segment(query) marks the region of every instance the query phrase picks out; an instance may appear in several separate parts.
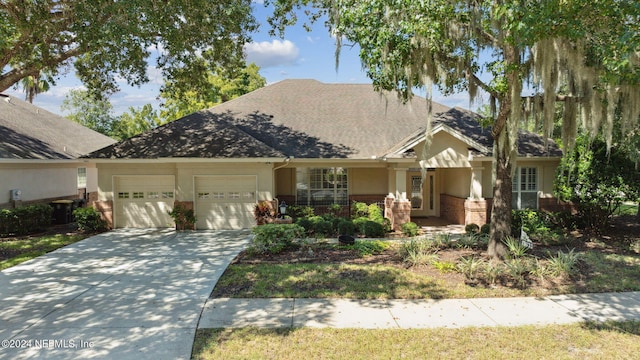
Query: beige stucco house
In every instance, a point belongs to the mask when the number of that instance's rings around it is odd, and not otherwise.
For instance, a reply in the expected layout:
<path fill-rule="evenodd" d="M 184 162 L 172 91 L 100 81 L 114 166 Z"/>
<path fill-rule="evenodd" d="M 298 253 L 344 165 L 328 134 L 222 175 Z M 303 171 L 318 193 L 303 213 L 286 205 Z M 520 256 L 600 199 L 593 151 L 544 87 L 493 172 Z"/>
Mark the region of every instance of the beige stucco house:
<path fill-rule="evenodd" d="M 86 158 L 96 162 L 99 172 L 97 206 L 115 227 L 165 227 L 174 225 L 167 213 L 177 201 L 195 209 L 198 229 L 246 228 L 254 225 L 253 208 L 257 201 L 276 199 L 291 204 L 321 207 L 336 203 L 348 207 L 353 201 L 385 202 L 403 222 L 409 217 L 441 217 L 455 223 L 483 223 L 488 219 L 492 195 L 492 140 L 489 130 L 482 128 L 472 112 L 435 104 L 431 147 L 424 158 L 426 100 L 417 96 L 408 104 L 402 104 L 393 94 L 379 95 L 370 84 L 326 84 L 313 80 L 286 80 L 263 88 L 207 110 L 198 112 L 140 135 L 89 154 Z M 543 207 L 553 203 L 552 191 L 554 174 L 562 154 L 553 141 L 546 142 L 538 135 L 521 132 L 518 165 L 514 190 L 514 207 Z"/>
<path fill-rule="evenodd" d="M 34 203 L 45 203 L 52 200 L 85 198 L 97 195 L 97 169 L 95 163 L 85 159 L 79 160 L 80 156 L 114 143 L 115 140 L 26 102 L 11 96 L 0 94 L 0 208 L 7 208 Z"/>

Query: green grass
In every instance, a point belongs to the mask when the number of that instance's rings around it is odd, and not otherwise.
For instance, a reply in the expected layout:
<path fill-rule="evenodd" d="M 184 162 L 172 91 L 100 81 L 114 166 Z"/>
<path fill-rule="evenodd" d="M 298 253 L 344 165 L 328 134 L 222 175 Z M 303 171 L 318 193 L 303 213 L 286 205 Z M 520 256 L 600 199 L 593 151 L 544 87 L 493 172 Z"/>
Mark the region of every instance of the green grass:
<path fill-rule="evenodd" d="M 624 203 L 616 210 L 615 215 L 636 215 L 638 211 L 638 204 Z"/>
<path fill-rule="evenodd" d="M 406 271 L 396 267 L 376 265 L 322 264 L 237 264 L 229 267 L 219 281 L 215 289 L 226 288 L 233 288 L 235 297 L 277 298 L 282 297 L 313 298 L 345 298 L 368 299 L 403 298 L 448 298 L 452 296 L 443 284 L 435 280 Z M 214 289 L 213 297 L 217 296 Z"/>
<path fill-rule="evenodd" d="M 636 358 L 640 351 L 640 322 L 610 322 L 603 324 L 588 323 L 565 325 L 453 329 L 322 329 L 301 328 L 265 329 L 249 328 L 233 329 L 202 329 L 197 331 L 192 358 L 200 360 L 223 359 L 416 359 L 625 359 Z"/>
<path fill-rule="evenodd" d="M 86 235 L 66 235 L 59 234 L 40 237 L 10 240 L 0 239 L 0 254 L 4 255 L 0 261 L 0 271 L 37 257 L 62 247 L 79 241 L 87 237 Z"/>
<path fill-rule="evenodd" d="M 531 258 L 524 259 L 529 266 L 513 269 L 506 266 L 512 263 L 500 264 L 497 276 L 512 276 L 511 286 L 487 286 L 462 280 L 444 282 L 443 277 L 450 276 L 464 264 L 447 261 L 433 261 L 427 266 L 439 269 L 439 273 L 418 272 L 399 266 L 366 264 L 304 263 L 279 263 L 235 264 L 230 266 L 222 276 L 213 292 L 212 297 L 267 298 L 342 298 L 365 299 L 429 299 L 530 296 L 542 296 L 554 294 L 594 292 L 640 291 L 640 254 L 618 254 L 601 250 L 589 250 L 578 253 L 588 276 L 580 276 L 576 281 L 557 281 L 561 274 L 550 274 L 553 269 L 551 261 L 536 263 L 546 264 L 544 269 L 534 272 L 536 262 Z M 544 288 L 527 285 L 525 278 L 538 278 L 543 276 L 556 285 Z M 479 276 L 487 273 L 486 264 L 476 269 Z M 522 275 L 518 277 L 507 270 L 519 271 Z"/>

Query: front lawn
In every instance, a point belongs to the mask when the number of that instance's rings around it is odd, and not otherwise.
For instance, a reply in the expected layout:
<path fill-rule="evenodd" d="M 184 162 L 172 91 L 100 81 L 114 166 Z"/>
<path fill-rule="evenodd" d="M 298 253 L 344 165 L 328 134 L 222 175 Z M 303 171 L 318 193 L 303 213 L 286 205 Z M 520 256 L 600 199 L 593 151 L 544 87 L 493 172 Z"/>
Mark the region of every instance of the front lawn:
<path fill-rule="evenodd" d="M 640 342 L 636 340 L 640 334 L 640 322 L 609 323 L 602 324 L 589 323 L 566 325 L 451 329 L 318 329 L 304 328 L 262 329 L 251 328 L 231 329 L 202 329 L 197 331 L 192 358 L 201 360 L 214 359 L 424 359 L 634 359 L 640 352 Z"/>
<path fill-rule="evenodd" d="M 0 238 L 0 271 L 37 257 L 57 249 L 84 239 L 91 234 L 71 233 L 54 233 L 45 235 L 14 238 Z"/>

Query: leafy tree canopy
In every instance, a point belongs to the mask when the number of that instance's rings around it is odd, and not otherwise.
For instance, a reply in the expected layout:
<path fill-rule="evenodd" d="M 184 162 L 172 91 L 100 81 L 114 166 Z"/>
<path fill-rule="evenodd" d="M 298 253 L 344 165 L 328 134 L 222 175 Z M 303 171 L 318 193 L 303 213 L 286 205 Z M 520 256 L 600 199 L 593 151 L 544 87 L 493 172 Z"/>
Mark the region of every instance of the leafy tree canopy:
<path fill-rule="evenodd" d="M 139 85 L 148 81 L 146 72 L 152 49 L 156 49 L 159 53 L 156 66 L 162 70 L 164 77 L 187 88 L 206 81 L 208 66 L 226 68 L 241 66 L 243 57 L 243 46 L 248 40 L 248 34 L 256 29 L 257 25 L 252 15 L 251 0 L 186 0 L 168 1 L 146 0 L 117 1 L 99 0 L 2 0 L 0 6 L 0 91 L 5 90 L 27 76 L 35 76 L 43 70 L 55 75 L 65 70 L 72 60 L 77 74 L 93 95 L 109 94 L 117 91 L 116 78 L 123 78 L 131 85 Z"/>
<path fill-rule="evenodd" d="M 580 121 L 591 135 L 603 130 L 608 146 L 612 143 L 613 120 L 617 110 L 621 113 L 623 127 L 629 128 L 638 122 L 640 108 L 640 2 L 624 0 L 428 0 L 424 1 L 402 0 L 359 1 L 354 0 L 272 0 L 275 10 L 270 22 L 274 30 L 281 32 L 296 21 L 297 8 L 313 6 L 311 21 L 327 15 L 327 25 L 336 36 L 339 51 L 342 40 L 359 44 L 362 64 L 378 89 L 395 90 L 405 99 L 409 99 L 415 87 L 424 87 L 430 99 L 432 86 L 437 86 L 444 95 L 467 90 L 473 100 L 481 89 L 489 95 L 492 118 L 491 130 L 494 138 L 495 178 L 489 254 L 498 257 L 505 252 L 499 241 L 510 234 L 512 173 L 515 168 L 518 130 L 526 116 L 539 117 L 547 134 L 552 132 L 557 101 L 563 101 L 563 140 L 569 149 L 574 142 Z M 560 84 L 567 84 L 567 94 L 558 94 Z M 534 90 L 532 94 L 524 94 L 525 84 Z M 427 117 L 427 135 L 430 128 L 430 108 Z"/>
<path fill-rule="evenodd" d="M 172 121 L 197 111 L 209 108 L 247 93 L 262 87 L 266 86 L 266 79 L 259 74 L 260 67 L 252 63 L 240 70 L 231 70 L 219 69 L 215 72 L 209 72 L 206 79 L 206 82 L 199 87 L 188 89 L 178 86 L 171 82 L 166 83 L 161 91 L 161 97 L 163 100 L 161 114 L 162 122 Z"/>

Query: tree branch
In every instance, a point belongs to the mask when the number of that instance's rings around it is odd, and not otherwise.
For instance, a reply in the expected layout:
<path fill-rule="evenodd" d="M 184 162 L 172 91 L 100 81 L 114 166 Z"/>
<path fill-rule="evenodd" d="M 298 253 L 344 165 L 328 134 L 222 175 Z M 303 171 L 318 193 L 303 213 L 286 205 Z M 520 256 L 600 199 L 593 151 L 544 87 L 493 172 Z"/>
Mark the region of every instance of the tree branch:
<path fill-rule="evenodd" d="M 15 68 L 1 75 L 0 76 L 0 92 L 1 92 L 7 89 L 24 77 L 37 72 L 53 64 L 58 64 L 70 58 L 80 55 L 83 51 L 80 47 L 76 47 L 51 58 L 47 64 L 28 64 L 22 67 Z"/>

